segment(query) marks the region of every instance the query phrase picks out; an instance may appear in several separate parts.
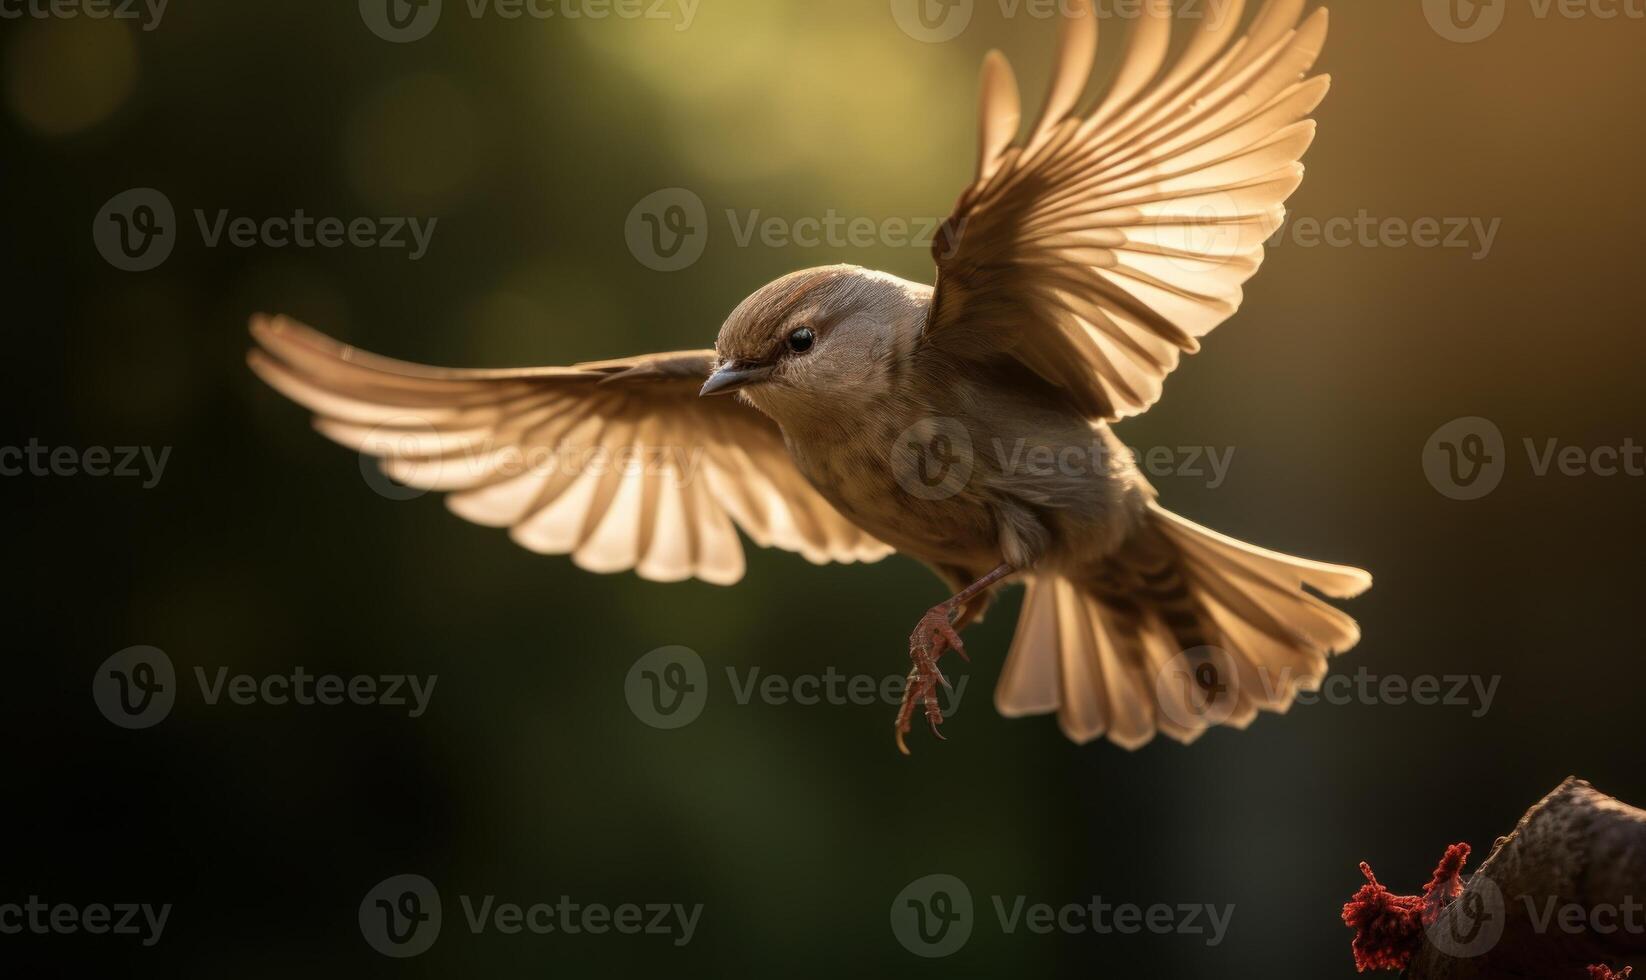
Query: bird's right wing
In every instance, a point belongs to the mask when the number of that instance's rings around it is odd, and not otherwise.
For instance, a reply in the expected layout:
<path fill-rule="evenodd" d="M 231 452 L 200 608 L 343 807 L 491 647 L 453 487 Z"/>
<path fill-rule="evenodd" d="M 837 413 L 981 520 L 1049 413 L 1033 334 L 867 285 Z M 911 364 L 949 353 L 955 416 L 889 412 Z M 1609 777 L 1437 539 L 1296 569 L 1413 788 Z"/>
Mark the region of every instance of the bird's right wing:
<path fill-rule="evenodd" d="M 446 504 L 458 515 L 482 525 L 511 528 L 512 539 L 536 553 L 569 554 L 580 567 L 600 573 L 633 569 L 643 578 L 667 582 L 692 577 L 718 584 L 735 583 L 744 573 L 744 557 L 733 523 L 758 544 L 797 552 L 814 563 L 878 560 L 892 550 L 844 518 L 806 481 L 789 456 L 775 423 L 734 399 L 697 397 L 713 365 L 714 351 L 679 352 L 554 368 L 510 370 L 457 370 L 425 367 L 358 351 L 285 317 L 252 319 L 251 368 L 272 387 L 316 413 L 316 429 L 345 446 L 380 459 L 384 473 L 408 487 L 451 492 Z"/>
<path fill-rule="evenodd" d="M 1037 124 L 1019 141 L 1020 101 L 1012 70 L 997 51 L 984 64 L 979 171 L 933 246 L 939 274 L 925 340 L 953 357 L 1012 357 L 1066 392 L 1072 404 L 1093 418 L 1116 419 L 1141 413 L 1159 397 L 1164 379 L 1202 337 L 1236 311 L 1244 284 L 1261 264 L 1264 242 L 1283 221 L 1283 203 L 1302 180 L 1301 157 L 1315 134 L 1309 115 L 1327 92 L 1327 77 L 1304 78 L 1321 50 L 1328 27 L 1324 8 L 1302 17 L 1305 0 L 1267 0 L 1241 35 L 1241 1 L 1195 6 L 1203 21 L 1168 68 L 1172 9 L 1164 0 L 1146 0 L 1107 93 L 1090 110 L 1081 108 L 1095 60 L 1099 21 L 1088 0 L 1067 0 L 1050 92 Z"/>

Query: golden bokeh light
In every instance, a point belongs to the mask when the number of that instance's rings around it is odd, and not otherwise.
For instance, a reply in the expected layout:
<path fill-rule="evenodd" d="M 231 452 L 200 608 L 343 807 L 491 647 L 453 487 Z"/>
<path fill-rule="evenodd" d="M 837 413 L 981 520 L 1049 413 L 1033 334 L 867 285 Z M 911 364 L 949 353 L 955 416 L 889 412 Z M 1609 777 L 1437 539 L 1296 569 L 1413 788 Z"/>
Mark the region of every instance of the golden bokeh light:
<path fill-rule="evenodd" d="M 669 33 L 667 60 L 657 56 L 663 24 L 638 24 L 627 30 L 581 24 L 576 36 L 601 56 L 634 76 L 668 103 L 667 152 L 683 158 L 701 173 L 729 183 L 781 174 L 804 174 L 840 190 L 860 187 L 864 173 L 872 173 L 886 194 L 905 195 L 929 192 L 928 165 L 939 151 L 923 135 L 966 127 L 970 118 L 970 95 L 975 67 L 958 52 L 912 45 L 888 16 L 871 31 L 803 7 L 739 0 L 700 8 L 690 30 Z M 770 84 L 751 84 L 750 79 L 768 79 Z"/>
<path fill-rule="evenodd" d="M 12 34 L 6 47 L 6 98 L 11 111 L 32 129 L 53 136 L 64 136 L 86 130 L 107 120 L 132 96 L 138 75 L 138 57 L 131 29 L 122 21 L 79 18 L 56 21 L 35 20 L 8 29 Z"/>

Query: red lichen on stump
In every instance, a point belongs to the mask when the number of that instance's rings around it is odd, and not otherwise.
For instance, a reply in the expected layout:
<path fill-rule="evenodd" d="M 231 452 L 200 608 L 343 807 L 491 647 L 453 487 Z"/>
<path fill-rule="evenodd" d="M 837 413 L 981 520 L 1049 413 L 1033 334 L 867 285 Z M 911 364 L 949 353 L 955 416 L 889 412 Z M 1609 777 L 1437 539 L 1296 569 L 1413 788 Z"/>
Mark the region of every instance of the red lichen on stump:
<path fill-rule="evenodd" d="M 1450 845 L 1420 895 L 1405 896 L 1392 893 L 1376 879 L 1368 863 L 1362 861 L 1359 866 L 1367 881 L 1342 908 L 1342 921 L 1356 932 L 1352 946 L 1357 971 L 1404 969 L 1421 944 L 1423 927 L 1433 922 L 1436 916 L 1463 892 L 1460 871 L 1470 852 L 1468 843 Z"/>
<path fill-rule="evenodd" d="M 1398 896 L 1385 889 L 1363 863 L 1367 882 L 1342 909 L 1343 922 L 1354 929 L 1354 960 L 1359 969 L 1403 970 L 1406 980 L 1504 980 L 1513 976 L 1549 980 L 1626 980 L 1632 966 L 1646 965 L 1646 929 L 1602 928 L 1593 921 L 1570 922 L 1555 919 L 1553 909 L 1614 910 L 1638 908 L 1638 896 L 1646 882 L 1646 812 L 1598 791 L 1580 779 L 1570 777 L 1526 811 L 1509 834 L 1498 838 L 1486 859 L 1463 881 L 1460 873 L 1469 850 L 1460 844 L 1449 848 L 1422 895 Z"/>

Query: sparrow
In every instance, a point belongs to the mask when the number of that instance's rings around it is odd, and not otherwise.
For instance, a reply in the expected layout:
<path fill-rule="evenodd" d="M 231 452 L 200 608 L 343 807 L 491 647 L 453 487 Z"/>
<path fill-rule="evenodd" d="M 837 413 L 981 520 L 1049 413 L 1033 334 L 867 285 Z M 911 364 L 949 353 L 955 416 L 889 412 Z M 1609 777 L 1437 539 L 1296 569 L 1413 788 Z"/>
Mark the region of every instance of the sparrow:
<path fill-rule="evenodd" d="M 755 291 L 726 318 L 712 348 L 553 367 L 477 371 L 427 367 L 359 351 L 284 317 L 253 316 L 250 367 L 272 387 L 312 411 L 321 434 L 380 461 L 386 475 L 407 486 L 446 492 L 449 509 L 542 554 L 567 554 L 585 570 L 732 584 L 745 573 L 739 536 L 819 562 L 873 562 L 896 550 L 926 563 L 954 593 L 921 616 L 909 639 L 909 671 L 893 732 L 902 752 L 917 710 L 940 739 L 939 660 L 949 650 L 966 657 L 960 631 L 980 618 L 1004 582 L 1021 579 L 1027 589 L 994 699 L 1006 717 L 1055 712 L 1067 738 L 1138 748 L 1159 732 L 1186 744 L 1216 724 L 1245 728 L 1260 710 L 1286 711 L 1298 691 L 1318 687 L 1330 657 L 1359 641 L 1356 621 L 1315 595 L 1350 598 L 1371 585 L 1366 571 L 1262 550 L 1167 512 L 1110 425 L 1152 406 L 1179 359 L 1236 310 L 1302 173 L 1328 76 L 1307 77 L 1327 34 L 1325 9 L 1304 16 L 1304 0 L 1267 0 L 1241 31 L 1240 0 L 1223 17 L 1202 20 L 1168 65 L 1173 15 L 1166 2 L 1145 3 L 1106 92 L 1087 99 L 1099 24 L 1087 0 L 1064 3 L 1051 86 L 1036 121 L 1021 133 L 1018 87 L 1006 58 L 991 51 L 982 64 L 978 171 L 934 241 L 934 286 L 846 264 L 795 271 Z"/>

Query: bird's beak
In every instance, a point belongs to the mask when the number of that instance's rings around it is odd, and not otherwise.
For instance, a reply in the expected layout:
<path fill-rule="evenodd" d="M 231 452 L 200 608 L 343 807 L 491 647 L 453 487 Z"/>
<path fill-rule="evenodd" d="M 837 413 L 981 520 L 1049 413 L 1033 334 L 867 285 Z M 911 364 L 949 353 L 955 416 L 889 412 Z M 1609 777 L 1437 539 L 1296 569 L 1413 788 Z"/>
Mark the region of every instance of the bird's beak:
<path fill-rule="evenodd" d="M 747 364 L 734 361 L 723 365 L 710 376 L 700 391 L 700 396 L 719 394 L 735 391 L 766 380 L 772 374 L 773 366 L 769 364 Z"/>

